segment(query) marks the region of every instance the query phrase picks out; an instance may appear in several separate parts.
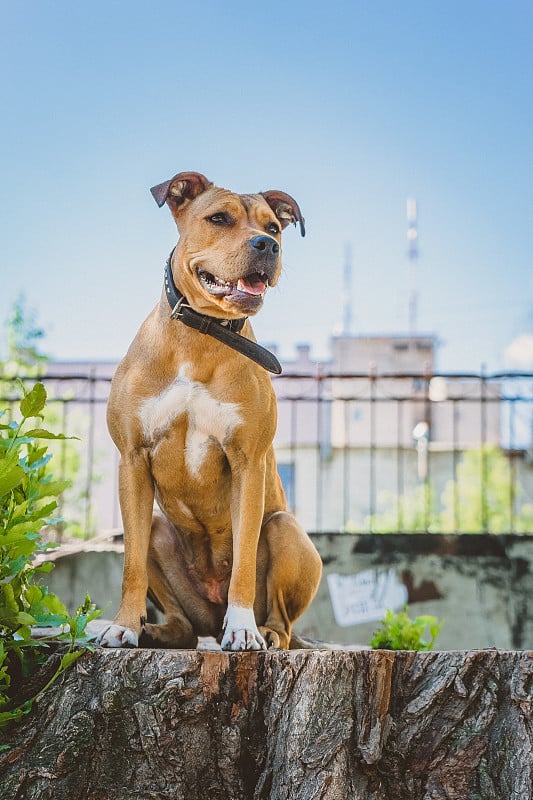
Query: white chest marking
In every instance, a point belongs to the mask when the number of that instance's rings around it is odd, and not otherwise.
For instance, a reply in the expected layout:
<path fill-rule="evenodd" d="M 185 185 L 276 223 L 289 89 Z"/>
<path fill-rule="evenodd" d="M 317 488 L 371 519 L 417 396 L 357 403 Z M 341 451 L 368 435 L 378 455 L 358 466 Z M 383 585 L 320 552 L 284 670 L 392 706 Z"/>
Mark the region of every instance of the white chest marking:
<path fill-rule="evenodd" d="M 154 446 L 175 420 L 182 415 L 187 414 L 187 430 L 185 442 L 185 457 L 187 465 L 193 475 L 198 476 L 210 445 L 210 440 L 216 440 L 221 445 L 242 422 L 238 404 L 218 400 L 212 396 L 205 385 L 191 380 L 188 375 L 189 365 L 185 364 L 180 369 L 176 380 L 159 395 L 145 400 L 141 406 L 139 414 L 146 439 Z"/>

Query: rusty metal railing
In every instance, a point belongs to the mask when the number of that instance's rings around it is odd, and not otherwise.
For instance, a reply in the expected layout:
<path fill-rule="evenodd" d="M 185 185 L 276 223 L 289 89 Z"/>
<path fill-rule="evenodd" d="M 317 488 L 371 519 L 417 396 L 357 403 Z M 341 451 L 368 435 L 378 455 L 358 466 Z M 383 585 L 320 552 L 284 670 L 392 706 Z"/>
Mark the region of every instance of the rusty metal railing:
<path fill-rule="evenodd" d="M 275 444 L 279 468 L 291 508 L 308 530 L 360 532 L 394 531 L 477 532 L 512 533 L 533 532 L 533 373 L 376 373 L 338 373 L 319 371 L 315 373 L 282 375 L 273 379 L 278 399 L 278 427 Z M 69 374 L 56 370 L 41 377 L 49 395 L 49 407 L 55 429 L 79 437 L 79 441 L 56 444 L 53 461 L 57 476 L 74 476 L 75 487 L 61 509 L 66 519 L 75 517 L 77 534 L 87 536 L 103 529 L 120 527 L 116 480 L 118 456 L 106 430 L 105 411 L 112 370 L 99 366 Z M 13 382 L 0 378 L 0 407 L 12 407 L 18 398 Z M 27 384 L 36 378 L 21 378 Z"/>

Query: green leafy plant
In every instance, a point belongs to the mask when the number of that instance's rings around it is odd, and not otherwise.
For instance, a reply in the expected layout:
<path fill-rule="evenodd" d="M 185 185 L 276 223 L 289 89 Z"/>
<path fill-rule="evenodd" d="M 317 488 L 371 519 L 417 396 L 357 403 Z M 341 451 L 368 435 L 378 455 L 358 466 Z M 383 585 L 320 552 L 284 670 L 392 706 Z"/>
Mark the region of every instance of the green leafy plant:
<path fill-rule="evenodd" d="M 387 610 L 384 618 L 380 621 L 384 629 L 375 632 L 370 642 L 370 647 L 375 649 L 427 651 L 433 649 L 434 643 L 444 624 L 444 621 L 439 621 L 435 616 L 423 615 L 413 620 L 408 616 L 406 608 L 400 612 L 396 613 L 391 610 Z M 427 629 L 429 633 L 429 641 L 424 638 Z"/>
<path fill-rule="evenodd" d="M 75 615 L 70 615 L 60 599 L 37 581 L 54 567 L 50 561 L 35 565 L 34 557 L 54 545 L 43 542 L 42 528 L 56 523 L 57 497 L 70 485 L 68 481 L 54 479 L 49 467 L 50 456 L 46 441 L 66 438 L 61 434 L 55 434 L 42 427 L 43 413 L 46 401 L 46 390 L 40 382 L 27 392 L 22 388 L 24 396 L 19 404 L 21 420 L 4 422 L 5 412 L 0 412 L 0 730 L 29 711 L 34 701 L 90 646 L 86 628 L 88 622 L 100 614 L 87 596 Z M 24 696 L 24 684 L 48 658 L 52 644 L 59 645 L 59 650 L 52 658 L 52 669 L 45 682 L 28 697 Z M 33 626 L 59 628 L 57 635 L 37 639 L 32 637 Z"/>

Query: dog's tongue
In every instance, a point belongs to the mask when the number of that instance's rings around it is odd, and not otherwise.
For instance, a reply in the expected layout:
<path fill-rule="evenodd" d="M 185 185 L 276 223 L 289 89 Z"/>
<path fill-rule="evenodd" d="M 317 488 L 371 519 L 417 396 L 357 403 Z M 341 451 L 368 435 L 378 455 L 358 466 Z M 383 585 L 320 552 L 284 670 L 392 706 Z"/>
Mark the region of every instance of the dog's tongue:
<path fill-rule="evenodd" d="M 256 274 L 239 279 L 237 285 L 237 289 L 240 291 L 254 296 L 261 295 L 266 291 L 267 284 Z"/>

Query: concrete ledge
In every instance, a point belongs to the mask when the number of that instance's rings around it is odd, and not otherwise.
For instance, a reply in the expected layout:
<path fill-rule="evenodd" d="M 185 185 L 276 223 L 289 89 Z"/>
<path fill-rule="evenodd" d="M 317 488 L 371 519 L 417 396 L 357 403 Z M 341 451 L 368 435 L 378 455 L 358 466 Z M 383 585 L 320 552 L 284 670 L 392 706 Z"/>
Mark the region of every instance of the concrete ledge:
<path fill-rule="evenodd" d="M 297 623 L 296 632 L 311 639 L 333 641 L 344 645 L 368 643 L 378 624 L 375 618 L 343 626 L 335 616 L 328 579 L 332 574 L 350 578 L 369 571 L 376 586 L 385 575 L 404 588 L 411 617 L 429 613 L 447 621 L 437 643 L 441 649 L 472 649 L 490 647 L 505 649 L 533 649 L 533 536 L 508 535 L 370 534 L 312 534 L 324 564 L 324 577 L 312 606 Z M 114 618 L 120 599 L 123 554 L 119 534 L 113 531 L 110 536 L 82 543 L 76 550 L 61 548 L 53 555 L 57 567 L 45 578 L 51 590 L 57 593 L 73 611 L 88 591 L 107 617 Z M 354 607 L 359 598 L 346 596 L 345 605 Z"/>

